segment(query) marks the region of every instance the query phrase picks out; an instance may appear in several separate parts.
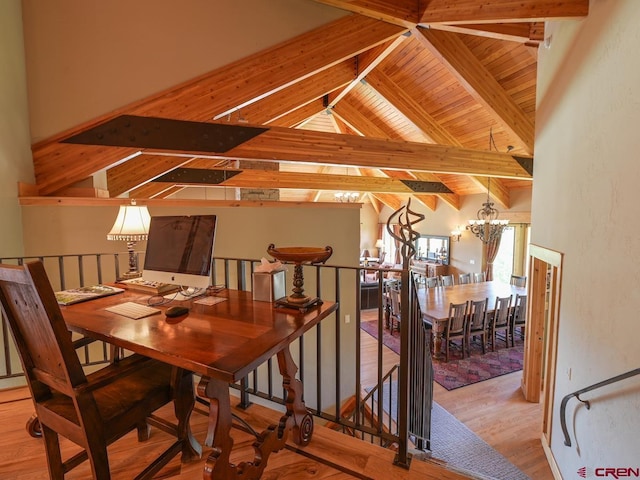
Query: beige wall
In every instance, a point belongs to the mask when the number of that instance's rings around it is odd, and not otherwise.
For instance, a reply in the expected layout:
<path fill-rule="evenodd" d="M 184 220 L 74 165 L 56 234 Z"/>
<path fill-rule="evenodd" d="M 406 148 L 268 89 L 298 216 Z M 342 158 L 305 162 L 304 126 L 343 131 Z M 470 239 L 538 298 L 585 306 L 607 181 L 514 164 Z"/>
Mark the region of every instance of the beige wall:
<path fill-rule="evenodd" d="M 328 22 L 345 13 L 312 1 L 288 0 L 135 0 L 112 0 L 100 2 L 81 0 L 24 0 L 24 23 L 32 136 L 34 141 L 38 141 L 135 101 L 183 82 Z"/>
<path fill-rule="evenodd" d="M 564 447 L 559 422 L 559 403 L 566 394 L 638 367 L 640 363 L 638 343 L 638 312 L 640 308 L 640 277 L 637 265 L 640 237 L 637 225 L 639 174 L 638 157 L 640 114 L 640 29 L 640 3 L 636 0 L 592 0 L 588 18 L 582 21 L 550 25 L 545 35 L 551 36 L 549 49 L 541 48 L 539 54 L 538 100 L 532 208 L 532 242 L 564 253 L 557 370 L 552 441 L 553 454 L 565 478 L 575 478 L 579 467 L 638 467 L 640 419 L 640 377 L 581 396 L 593 403 L 589 411 L 574 400 L 568 407 L 568 423 L 573 442 L 573 447 Z"/>
<path fill-rule="evenodd" d="M 17 181 L 33 182 L 33 170 L 30 147 L 24 49 L 21 21 L 22 17 L 20 0 L 3 0 L 0 4 L 0 64 L 2 68 L 0 75 L 0 220 L 2 224 L 0 231 L 0 256 L 22 255 L 22 240 L 21 217 L 17 197 Z"/>

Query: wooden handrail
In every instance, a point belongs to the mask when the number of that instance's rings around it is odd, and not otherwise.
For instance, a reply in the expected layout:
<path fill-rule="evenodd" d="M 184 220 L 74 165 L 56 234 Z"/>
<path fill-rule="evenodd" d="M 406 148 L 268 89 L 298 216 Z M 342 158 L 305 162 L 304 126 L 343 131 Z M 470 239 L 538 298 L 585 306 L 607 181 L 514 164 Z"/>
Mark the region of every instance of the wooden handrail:
<path fill-rule="evenodd" d="M 566 406 L 569 400 L 574 397 L 578 399 L 581 403 L 585 404 L 586 408 L 590 410 L 590 403 L 588 400 L 584 400 L 579 397 L 581 394 L 609 385 L 621 381 L 636 375 L 640 374 L 640 367 L 631 371 L 610 378 L 566 395 L 562 399 L 560 408 L 561 426 L 565 439 L 564 444 L 567 446 L 571 446 L 571 442 L 566 423 Z"/>

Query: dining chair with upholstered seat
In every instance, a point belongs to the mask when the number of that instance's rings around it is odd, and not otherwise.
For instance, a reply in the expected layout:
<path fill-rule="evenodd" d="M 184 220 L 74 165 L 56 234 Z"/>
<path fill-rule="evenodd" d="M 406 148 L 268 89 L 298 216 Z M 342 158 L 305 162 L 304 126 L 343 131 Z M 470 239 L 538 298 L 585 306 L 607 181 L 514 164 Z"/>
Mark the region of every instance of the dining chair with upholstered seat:
<path fill-rule="evenodd" d="M 473 283 L 478 283 L 485 282 L 486 280 L 486 273 L 484 272 L 477 272 L 473 274 Z"/>
<path fill-rule="evenodd" d="M 0 265 L 0 302 L 14 338 L 31 394 L 44 443 L 50 479 L 63 479 L 66 472 L 88 459 L 94 479 L 110 479 L 110 473 L 107 446 L 131 431 L 138 430 L 138 440 L 144 440 L 149 437 L 148 425 L 155 425 L 175 437 L 173 444 L 143 470 L 137 478 L 152 478 L 176 455 L 181 452 L 183 462 L 199 458 L 202 450 L 192 437 L 189 428 L 189 418 L 195 401 L 192 373 L 140 355 L 133 355 L 117 359 L 105 367 L 88 375 L 84 372 L 42 262 L 31 262 L 22 266 Z M 59 435 L 83 448 L 80 452 L 63 461 L 61 453 Z M 153 416 L 155 411 L 173 401 L 177 421 L 173 424 Z"/>
<path fill-rule="evenodd" d="M 510 284 L 515 286 L 522 287 L 526 287 L 526 283 L 527 277 L 525 276 L 511 275 L 510 280 Z"/>
<path fill-rule="evenodd" d="M 458 275 L 458 283 L 459 285 L 466 284 L 470 284 L 471 282 L 471 273 L 462 273 Z"/>
<path fill-rule="evenodd" d="M 483 300 L 473 301 L 469 301 L 467 340 L 467 350 L 470 357 L 471 342 L 478 337 L 480 338 L 482 349 L 482 354 L 486 353 L 487 333 L 487 317 L 488 297 Z"/>
<path fill-rule="evenodd" d="M 491 338 L 492 346 L 492 351 L 495 351 L 498 331 L 504 331 L 506 347 L 509 348 L 510 324 L 510 319 L 512 298 L 510 295 L 506 297 L 497 297 L 494 311 L 491 317 L 489 336 Z"/>
<path fill-rule="evenodd" d="M 441 275 L 440 278 L 440 285 L 443 286 L 453 286 L 454 284 L 454 277 L 453 273 L 448 275 Z"/>
<path fill-rule="evenodd" d="M 466 342 L 467 336 L 467 323 L 468 317 L 467 312 L 468 306 L 468 302 L 457 304 L 451 303 L 449 310 L 449 317 L 445 327 L 444 337 L 445 341 L 445 361 L 448 362 L 449 358 L 449 351 L 451 343 L 455 340 L 461 340 L 461 346 L 462 358 L 465 358 L 465 351 L 467 346 Z"/>
<path fill-rule="evenodd" d="M 515 346 L 515 338 L 516 328 L 520 329 L 521 338 L 524 339 L 525 335 L 525 330 L 527 311 L 527 295 L 523 295 L 517 294 L 512 312 L 510 329 L 512 346 Z"/>

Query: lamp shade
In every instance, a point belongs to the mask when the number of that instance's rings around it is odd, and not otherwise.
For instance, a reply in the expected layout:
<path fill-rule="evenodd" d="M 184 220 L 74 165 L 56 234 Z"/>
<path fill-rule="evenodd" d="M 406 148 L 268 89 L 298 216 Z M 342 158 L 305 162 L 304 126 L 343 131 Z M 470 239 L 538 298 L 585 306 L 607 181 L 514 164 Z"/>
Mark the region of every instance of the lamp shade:
<path fill-rule="evenodd" d="M 150 220 L 150 215 L 146 206 L 125 205 L 127 206 L 120 206 L 119 213 L 111 230 L 107 235 L 107 240 L 134 242 L 146 240 L 148 235 Z"/>
<path fill-rule="evenodd" d="M 376 242 L 375 247 L 379 249 L 380 247 L 381 249 L 384 245 L 384 244 L 382 239 L 378 239 Z"/>

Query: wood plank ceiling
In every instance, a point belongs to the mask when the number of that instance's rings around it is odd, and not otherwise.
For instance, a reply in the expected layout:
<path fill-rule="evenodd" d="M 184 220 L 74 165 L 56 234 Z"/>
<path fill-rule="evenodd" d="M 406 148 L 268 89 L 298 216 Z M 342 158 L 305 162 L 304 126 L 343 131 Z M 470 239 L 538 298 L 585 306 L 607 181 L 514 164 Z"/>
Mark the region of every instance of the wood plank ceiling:
<path fill-rule="evenodd" d="M 333 201 L 335 191 L 359 191 L 359 201 L 370 201 L 378 212 L 383 204 L 395 209 L 410 195 L 433 210 L 440 202 L 459 209 L 460 196 L 486 192 L 489 177 L 493 199 L 508 209 L 510 189 L 531 187 L 534 138 L 537 48 L 544 38 L 544 20 L 573 19 L 588 15 L 588 0 L 545 1 L 477 0 L 316 0 L 353 13 L 290 40 L 60 134 L 33 146 L 36 185 L 22 187 L 22 192 L 44 197 L 74 195 L 76 185 L 106 168 L 109 197 L 168 198 L 185 187 L 202 186 L 227 189 L 276 189 L 280 201 L 312 202 Z M 159 143 L 149 140 L 156 127 Z M 249 127 L 263 127 L 257 134 Z"/>

